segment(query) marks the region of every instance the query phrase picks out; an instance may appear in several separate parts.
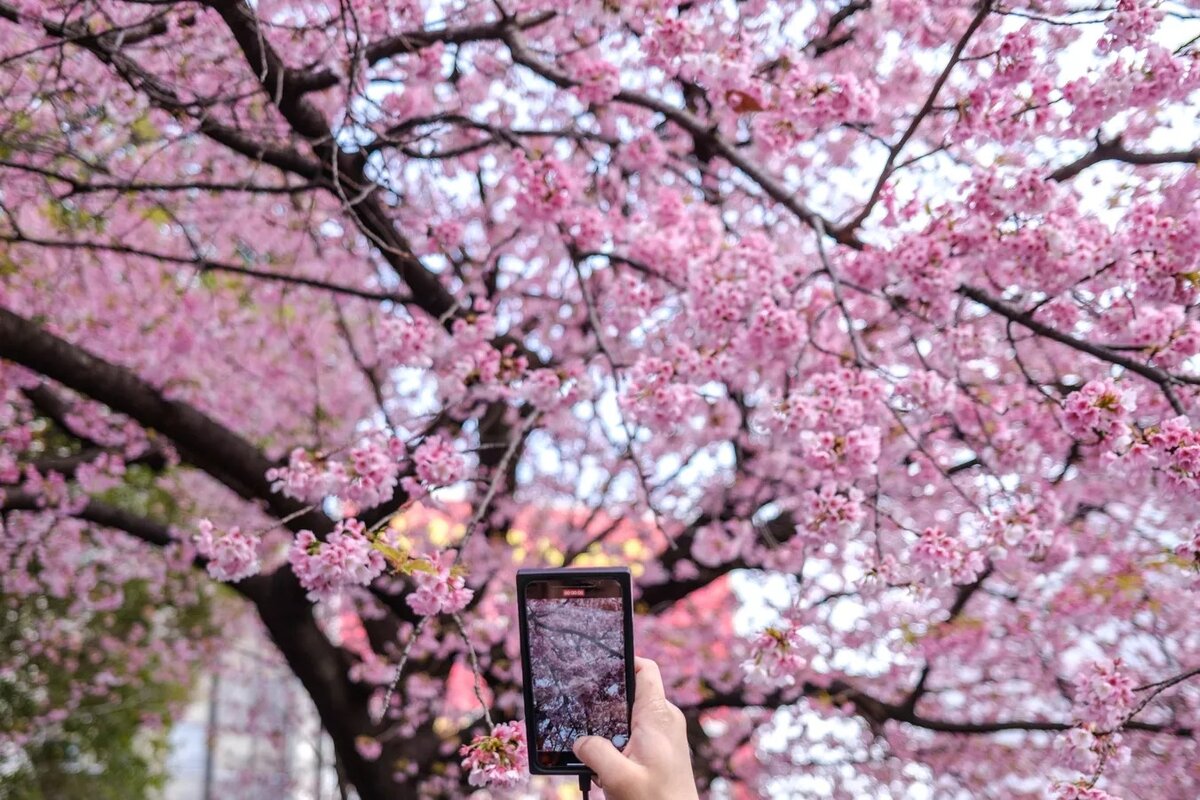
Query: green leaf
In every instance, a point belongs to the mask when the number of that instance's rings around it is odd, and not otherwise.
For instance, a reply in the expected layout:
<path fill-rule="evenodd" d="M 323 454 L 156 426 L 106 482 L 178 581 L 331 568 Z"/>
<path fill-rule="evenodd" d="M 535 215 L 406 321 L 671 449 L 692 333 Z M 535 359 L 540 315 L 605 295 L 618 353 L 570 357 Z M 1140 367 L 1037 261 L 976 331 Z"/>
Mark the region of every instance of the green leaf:
<path fill-rule="evenodd" d="M 134 144 L 143 144 L 159 138 L 160 132 L 147 115 L 144 114 L 129 125 L 131 137 L 130 138 Z"/>
<path fill-rule="evenodd" d="M 169 225 L 173 220 L 171 215 L 162 205 L 156 205 L 142 212 L 142 216 L 149 221 L 157 225 Z"/>

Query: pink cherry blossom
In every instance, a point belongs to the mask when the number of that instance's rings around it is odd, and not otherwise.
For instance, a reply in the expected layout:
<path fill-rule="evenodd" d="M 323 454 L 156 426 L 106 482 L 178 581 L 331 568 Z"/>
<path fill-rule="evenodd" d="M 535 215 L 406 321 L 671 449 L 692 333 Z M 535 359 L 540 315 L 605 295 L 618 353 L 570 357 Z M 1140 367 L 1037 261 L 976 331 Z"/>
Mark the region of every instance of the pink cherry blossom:
<path fill-rule="evenodd" d="M 1058 787 L 1055 794 L 1055 800 L 1119 800 L 1121 799 L 1103 790 L 1090 786 L 1073 783 L 1071 784 L 1063 784 Z"/>
<path fill-rule="evenodd" d="M 1119 0 L 1106 22 L 1107 34 L 1101 41 L 1101 48 L 1106 51 L 1126 46 L 1135 46 L 1141 43 L 1155 31 L 1163 17 L 1163 11 L 1157 4 L 1143 0 Z"/>
<path fill-rule="evenodd" d="M 912 551 L 913 562 L 926 574 L 933 576 L 946 576 L 951 581 L 959 584 L 971 582 L 984 570 L 983 554 L 969 548 L 963 542 L 937 527 L 930 527 L 923 531 Z"/>
<path fill-rule="evenodd" d="M 413 575 L 417 588 L 407 596 L 406 601 L 413 611 L 423 616 L 428 616 L 443 613 L 451 614 L 461 611 L 471 600 L 474 594 L 473 590 L 466 587 L 465 579 L 460 572 L 455 569 L 455 551 L 444 551 L 438 554 L 429 556 L 425 559 L 426 564 L 417 567 Z"/>
<path fill-rule="evenodd" d="M 750 657 L 743 662 L 742 667 L 750 681 L 771 686 L 790 686 L 803 679 L 812 649 L 801 637 L 799 628 L 789 625 L 781 627 L 767 627 L 752 640 Z"/>
<path fill-rule="evenodd" d="M 414 451 L 413 460 L 417 477 L 429 486 L 444 486 L 458 482 L 465 475 L 465 461 L 448 439 L 439 435 L 428 438 Z"/>
<path fill-rule="evenodd" d="M 214 579 L 229 582 L 237 582 L 256 574 L 260 571 L 261 566 L 258 554 L 258 542 L 235 526 L 223 532 L 217 532 L 213 523 L 207 519 L 203 519 L 198 522 L 198 532 L 194 538 L 198 554 L 208 559 L 207 571 Z"/>
<path fill-rule="evenodd" d="M 152 737 L 182 711 L 128 705 L 217 668 L 226 687 L 310 695 L 358 797 L 467 797 L 472 773 L 496 795 L 525 768 L 471 744 L 486 718 L 517 719 L 523 703 L 512 574 L 521 566 L 629 565 L 635 577 L 637 651 L 659 661 L 667 693 L 706 733 L 693 744 L 699 793 L 744 798 L 819 790 L 831 797 L 1200 797 L 1193 732 L 1200 728 L 1195 592 L 1200 591 L 1200 189 L 1194 120 L 1200 73 L 1194 3 L 1124 0 L 1077 2 L 698 0 L 431 2 L 9 0 L 0 11 L 0 583 L 7 620 L 0 680 L 23 711 L 0 739 L 7 766 L 60 750 L 105 708 L 127 708 L 131 740 Z M 215 792 L 232 800 L 309 791 L 270 767 L 304 736 L 251 707 L 222 722 L 264 755 Z M 251 642 L 279 672 L 223 667 Z M 212 575 L 232 581 L 213 604 Z"/>
<path fill-rule="evenodd" d="M 571 59 L 570 64 L 573 76 L 578 83 L 575 92 L 583 103 L 603 103 L 612 99 L 620 90 L 619 71 L 616 65 L 599 57 L 580 53 Z"/>
<path fill-rule="evenodd" d="M 274 490 L 302 501 L 316 503 L 328 497 L 336 497 L 351 504 L 358 509 L 372 508 L 393 497 L 406 451 L 405 443 L 400 438 L 380 434 L 365 438 L 343 455 L 322 459 L 300 449 L 292 450 L 287 467 L 273 467 L 265 473 Z"/>
<path fill-rule="evenodd" d="M 519 721 L 496 724 L 489 733 L 476 735 L 470 743 L 462 746 L 459 752 L 463 759 L 463 767 L 469 771 L 468 780 L 471 786 L 486 786 L 504 789 L 515 787 L 527 781 L 527 765 L 528 755 L 524 727 Z"/>
<path fill-rule="evenodd" d="M 1084 385 L 1080 390 L 1071 394 L 1066 401 L 1064 417 L 1069 432 L 1084 441 L 1107 440 L 1123 431 L 1126 420 L 1136 407 L 1136 400 L 1129 390 L 1119 387 L 1110 380 L 1093 380 Z"/>
<path fill-rule="evenodd" d="M 379 345 L 381 360 L 385 365 L 423 368 L 432 365 L 431 354 L 438 332 L 435 327 L 423 317 L 414 317 L 410 319 L 388 316 L 380 322 Z"/>
<path fill-rule="evenodd" d="M 296 448 L 290 453 L 287 467 L 273 467 L 266 474 L 267 480 L 271 481 L 273 490 L 302 501 L 316 502 L 337 490 L 340 479 L 331 475 L 328 471 L 320 468 L 311 455 L 302 449 Z"/>
<path fill-rule="evenodd" d="M 1134 698 L 1133 690 L 1134 682 L 1123 670 L 1121 659 L 1091 662 L 1078 672 L 1075 678 L 1076 696 L 1076 705 L 1083 719 L 1098 725 L 1101 729 L 1110 730 L 1121 724 L 1133 706 Z"/>
<path fill-rule="evenodd" d="M 302 530 L 295 538 L 288 552 L 288 561 L 312 601 L 330 600 L 338 596 L 342 590 L 351 587 L 368 585 L 383 572 L 385 565 L 384 556 L 373 547 L 366 534 L 363 523 L 354 519 L 340 521 L 324 542 L 318 541 L 312 531 Z"/>

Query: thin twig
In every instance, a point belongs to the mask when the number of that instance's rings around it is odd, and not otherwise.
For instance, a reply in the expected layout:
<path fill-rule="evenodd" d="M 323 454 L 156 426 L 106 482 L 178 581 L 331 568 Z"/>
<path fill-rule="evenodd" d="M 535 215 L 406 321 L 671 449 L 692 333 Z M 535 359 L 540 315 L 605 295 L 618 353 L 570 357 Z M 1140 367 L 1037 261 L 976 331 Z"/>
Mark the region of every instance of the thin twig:
<path fill-rule="evenodd" d="M 391 680 L 386 690 L 381 708 L 373 721 L 376 725 L 381 724 L 386 716 L 394 692 L 400 681 L 405 666 L 415 642 L 422 632 L 430 617 L 426 616 L 419 621 L 414 628 L 411 635 L 402 652 Z"/>
<path fill-rule="evenodd" d="M 496 726 L 491 715 L 490 709 L 483 696 L 480 685 L 483 680 L 480 669 L 476 651 L 468 636 L 465 625 L 459 613 L 455 611 L 452 616 L 467 647 L 473 674 L 473 687 L 475 695 L 482 708 L 489 730 Z"/>
<path fill-rule="evenodd" d="M 668 535 L 654 506 L 651 488 L 638 460 L 634 444 L 634 434 L 626 418 L 619 399 L 620 369 L 616 360 L 605 342 L 598 314 L 581 270 L 577 253 L 571 252 L 570 259 L 579 284 L 587 312 L 590 325 L 595 335 L 598 349 L 608 363 L 616 384 L 617 394 L 616 406 L 621 426 L 626 438 L 626 455 L 633 466 L 646 500 L 647 505 L 657 529 L 663 533 L 671 550 L 677 548 L 674 539 Z"/>

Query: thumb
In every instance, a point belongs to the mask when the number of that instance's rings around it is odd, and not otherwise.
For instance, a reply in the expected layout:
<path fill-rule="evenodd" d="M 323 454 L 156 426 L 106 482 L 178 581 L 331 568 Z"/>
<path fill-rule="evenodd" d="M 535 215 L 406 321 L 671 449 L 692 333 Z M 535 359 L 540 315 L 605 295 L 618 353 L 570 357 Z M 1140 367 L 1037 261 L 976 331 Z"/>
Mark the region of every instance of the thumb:
<path fill-rule="evenodd" d="M 575 755 L 595 773 L 603 786 L 610 787 L 623 783 L 636 772 L 637 766 L 619 751 L 614 746 L 608 739 L 597 736 L 584 736 L 575 741 L 572 748 Z"/>

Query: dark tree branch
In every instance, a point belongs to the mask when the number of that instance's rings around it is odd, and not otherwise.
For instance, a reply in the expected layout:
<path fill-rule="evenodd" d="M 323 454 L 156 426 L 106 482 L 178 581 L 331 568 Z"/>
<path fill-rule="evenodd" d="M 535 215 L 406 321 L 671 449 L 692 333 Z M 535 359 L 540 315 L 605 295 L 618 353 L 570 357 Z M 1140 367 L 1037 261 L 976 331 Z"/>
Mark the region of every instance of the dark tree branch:
<path fill-rule="evenodd" d="M 168 526 L 150 518 L 138 515 L 121 508 L 94 499 L 89 501 L 80 509 L 71 511 L 67 516 L 107 528 L 124 532 L 137 539 L 160 548 L 178 541 L 172 534 Z M 0 492 L 0 513 L 17 512 L 37 512 L 54 514 L 60 516 L 65 515 L 53 506 L 46 506 L 40 497 L 25 491 Z M 266 588 L 270 578 L 259 574 L 228 585 L 233 589 L 252 601 L 257 600 Z M 208 561 L 200 556 L 195 556 L 194 565 L 197 569 L 205 569 Z"/>
<path fill-rule="evenodd" d="M 1195 167 L 1200 161 L 1200 147 L 1181 151 L 1151 152 L 1137 152 L 1128 150 L 1119 136 L 1109 141 L 1099 141 L 1091 151 L 1078 159 L 1054 170 L 1049 176 L 1050 180 L 1061 182 L 1070 180 L 1092 166 L 1105 161 L 1116 161 L 1135 166 L 1142 166 L 1172 164 L 1183 164 Z"/>
<path fill-rule="evenodd" d="M 984 583 L 992 573 L 993 568 L 990 564 L 979 576 L 974 582 L 960 586 L 956 592 L 955 598 L 948 611 L 947 619 L 939 624 L 943 625 L 950 625 L 961 616 L 971 598 L 982 588 Z M 916 685 L 899 707 L 904 714 L 914 714 L 917 704 L 927 691 L 927 684 L 932 668 L 931 663 L 926 663 L 920 672 Z"/>
<path fill-rule="evenodd" d="M 838 30 L 841 25 L 859 12 L 871 8 L 872 0 L 852 0 L 831 16 L 824 32 L 819 36 L 809 41 L 803 49 L 810 52 L 816 57 L 820 57 L 831 51 L 848 44 L 853 38 L 854 30 L 842 32 Z"/>
<path fill-rule="evenodd" d="M 957 42 L 945 66 L 933 85 L 923 105 L 913 117 L 900 139 L 890 148 L 884 167 L 879 176 L 869 198 L 857 215 L 834 232 L 835 238 L 851 236 L 869 216 L 879 199 L 888 180 L 894 172 L 896 160 L 934 106 L 936 99 L 954 68 L 960 61 L 966 46 L 992 10 L 993 0 L 980 0 L 977 4 L 978 9 L 967 29 Z"/>
<path fill-rule="evenodd" d="M 198 130 L 216 142 L 252 160 L 273 166 L 285 172 L 291 173 L 322 186 L 326 185 L 324 178 L 324 172 L 320 164 L 295 150 L 278 144 L 267 143 L 253 139 L 239 130 L 206 118 L 200 122 Z"/>
<path fill-rule="evenodd" d="M 301 504 L 271 490 L 265 474 L 273 464 L 256 448 L 235 432 L 188 404 L 163 398 L 157 389 L 126 368 L 109 363 L 43 329 L 31 321 L 6 309 L 0 308 L 0 356 L 40 373 L 133 419 L 146 428 L 159 431 L 175 443 L 186 460 L 208 473 L 245 499 L 266 504 L 280 518 L 302 510 Z M 319 533 L 331 528 L 328 518 L 317 512 L 310 511 L 296 517 L 290 524 L 297 530 L 307 528 Z"/>
<path fill-rule="evenodd" d="M 1034 333 L 1115 365 L 1120 366 L 1157 384 L 1168 401 L 1177 414 L 1185 414 L 1184 408 L 1174 393 L 1172 386 L 1186 381 L 1160 368 L 1132 359 L 1101 345 L 1094 344 L 1059 331 L 1035 319 L 1030 312 L 1018 310 L 974 287 L 963 285 L 958 288 L 958 293 L 1002 316 L 1020 324 Z"/>
<path fill-rule="evenodd" d="M 37 412 L 55 424 L 59 430 L 78 440 L 83 446 L 101 450 L 103 445 L 86 436 L 75 432 L 69 422 L 68 417 L 72 410 L 71 404 L 46 383 L 41 383 L 33 387 L 21 391 Z"/>
<path fill-rule="evenodd" d="M 268 194 L 298 194 L 321 188 L 315 183 L 281 184 L 260 184 L 247 181 L 233 182 L 205 181 L 166 181 L 162 182 L 131 180 L 108 180 L 101 182 L 89 182 L 64 173 L 30 164 L 24 164 L 9 160 L 0 160 L 0 167 L 16 170 L 38 175 L 68 185 L 68 190 L 62 197 L 109 192 L 122 193 L 204 192 L 211 193 L 237 192 L 257 195 Z"/>
<path fill-rule="evenodd" d="M 340 284 L 320 279 L 258 269 L 196 257 L 192 258 L 145 250 L 127 245 L 81 241 L 41 239 L 20 235 L 0 235 L 0 242 L 58 249 L 106 252 L 143 258 L 162 263 L 176 264 L 193 268 L 199 273 L 220 272 L 239 275 L 265 281 L 286 283 L 377 302 L 404 303 L 408 297 L 394 293 L 373 291 Z"/>
<path fill-rule="evenodd" d="M 72 479 L 80 467 L 94 462 L 105 453 L 114 453 L 112 449 L 89 447 L 78 453 L 64 456 L 44 456 L 32 460 L 27 463 L 43 475 L 53 472 L 57 473 L 68 479 Z M 165 469 L 168 464 L 168 458 L 161 452 L 153 450 L 135 458 L 122 458 L 122 462 L 127 466 L 144 466 L 155 472 Z"/>
<path fill-rule="evenodd" d="M 759 707 L 766 708 L 780 708 L 795 704 L 801 696 L 840 704 L 851 703 L 857 714 L 875 729 L 887 721 L 895 721 L 932 731 L 968 735 L 984 735 L 1008 731 L 1065 731 L 1076 727 L 1076 723 L 1045 720 L 1002 720 L 987 722 L 961 722 L 932 718 L 917 714 L 900 704 L 886 703 L 858 689 L 844 680 L 836 679 L 824 685 L 807 682 L 787 693 L 776 691 L 759 698 L 748 698 L 741 692 L 716 693 L 695 706 L 702 709 Z M 1194 738 L 1195 730 L 1189 727 L 1130 722 L 1123 729 L 1155 734 L 1162 734 L 1185 738 Z"/>
<path fill-rule="evenodd" d="M 159 547 L 164 547 L 177 540 L 172 536 L 168 526 L 156 521 L 95 500 L 90 500 L 83 508 L 66 515 L 126 532 L 138 539 Z M 0 491 L 0 512 L 32 511 L 56 514 L 61 513 L 52 505 L 47 505 L 39 495 L 20 490 Z M 202 559 L 198 559 L 198 567 L 205 563 Z"/>

